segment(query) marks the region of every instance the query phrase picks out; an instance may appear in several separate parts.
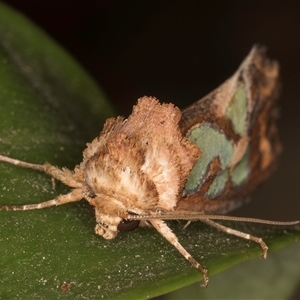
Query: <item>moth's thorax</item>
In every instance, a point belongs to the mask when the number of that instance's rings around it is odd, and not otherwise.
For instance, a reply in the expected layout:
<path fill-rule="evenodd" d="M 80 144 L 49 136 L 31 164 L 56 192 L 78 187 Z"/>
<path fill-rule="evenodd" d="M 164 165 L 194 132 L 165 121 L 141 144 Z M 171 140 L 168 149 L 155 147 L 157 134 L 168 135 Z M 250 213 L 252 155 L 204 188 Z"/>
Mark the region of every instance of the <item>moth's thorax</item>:
<path fill-rule="evenodd" d="M 89 144 L 84 152 L 84 159 L 79 168 L 83 171 L 86 189 L 90 191 L 93 199 L 88 201 L 95 206 L 97 222 L 102 225 L 96 228 L 97 233 L 107 236 L 112 236 L 117 233 L 116 224 L 124 218 L 127 212 L 142 213 L 153 211 L 158 208 L 169 211 L 174 209 L 181 195 L 186 178 L 199 155 L 199 149 L 192 143 L 182 136 L 178 126 L 181 115 L 180 110 L 171 104 L 160 104 L 156 99 L 145 97 L 140 99 L 132 114 L 128 119 L 118 118 L 107 121 L 101 134 Z M 109 233 L 103 233 L 105 226 L 109 226 Z"/>
<path fill-rule="evenodd" d="M 84 159 L 81 165 L 86 183 L 91 189 L 95 195 L 103 194 L 114 197 L 118 195 L 127 207 L 134 206 L 146 209 L 151 209 L 156 206 L 166 209 L 171 209 L 175 206 L 188 174 L 199 156 L 199 149 L 192 143 L 182 136 L 178 124 L 181 117 L 180 110 L 171 104 L 160 104 L 156 99 L 145 97 L 138 100 L 138 105 L 134 107 L 132 115 L 128 119 L 118 118 L 107 121 L 99 137 L 92 141 L 84 152 Z"/>
<path fill-rule="evenodd" d="M 103 210 L 105 205 L 110 207 L 109 203 L 117 202 L 122 204 L 127 210 L 142 206 L 145 209 L 149 209 L 156 205 L 159 198 L 153 182 L 147 177 L 145 173 L 140 170 L 142 166 L 134 162 L 135 157 L 134 153 L 126 153 L 131 157 L 127 160 L 122 153 L 114 155 L 110 150 L 105 153 L 101 153 L 100 155 L 95 155 L 88 160 L 86 164 L 85 176 L 85 183 L 94 196 L 94 201 L 98 201 L 102 203 L 101 206 Z M 119 208 L 120 204 L 115 206 Z"/>

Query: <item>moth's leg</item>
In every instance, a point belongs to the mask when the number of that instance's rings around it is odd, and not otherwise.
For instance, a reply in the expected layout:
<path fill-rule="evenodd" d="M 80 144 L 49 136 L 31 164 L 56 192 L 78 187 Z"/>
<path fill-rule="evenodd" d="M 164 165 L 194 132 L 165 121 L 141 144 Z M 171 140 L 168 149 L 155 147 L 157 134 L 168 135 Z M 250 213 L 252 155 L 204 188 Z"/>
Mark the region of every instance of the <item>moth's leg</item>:
<path fill-rule="evenodd" d="M 52 176 L 51 180 L 52 188 L 54 191 L 56 188 L 56 183 L 54 178 Z"/>
<path fill-rule="evenodd" d="M 201 220 L 201 221 L 226 233 L 240 237 L 244 239 L 253 241 L 253 242 L 257 243 L 261 246 L 262 250 L 262 258 L 266 259 L 268 250 L 268 248 L 264 241 L 261 238 L 239 231 L 233 229 L 222 225 L 211 220 L 207 219 L 203 220 Z"/>
<path fill-rule="evenodd" d="M 184 226 L 182 230 L 184 230 L 190 225 L 192 221 L 188 221 Z"/>
<path fill-rule="evenodd" d="M 151 223 L 156 230 L 174 246 L 194 267 L 200 270 L 203 275 L 203 278 L 204 282 L 201 287 L 207 287 L 209 279 L 207 269 L 206 269 L 191 256 L 179 242 L 177 237 L 176 236 L 163 220 L 157 219 L 153 219 L 155 220 L 150 220 Z"/>
<path fill-rule="evenodd" d="M 49 175 L 53 178 L 60 181 L 70 187 L 77 188 L 81 188 L 82 186 L 82 182 L 76 178 L 76 176 L 73 172 L 66 168 L 63 168 L 61 169 L 57 167 L 51 165 L 47 163 L 45 163 L 44 165 L 43 163 L 44 172 Z"/>
<path fill-rule="evenodd" d="M 0 161 L 6 162 L 14 165 L 26 168 L 38 170 L 40 171 L 44 171 L 44 165 L 28 163 L 26 162 L 11 158 L 6 156 L 0 155 Z"/>
<path fill-rule="evenodd" d="M 76 202 L 82 199 L 83 198 L 83 194 L 82 189 L 76 189 L 65 195 L 61 195 L 54 199 L 39 203 L 35 204 L 19 205 L 8 205 L 0 206 L 0 211 L 22 211 L 29 210 L 42 209 L 48 207 L 61 205 L 72 202 Z"/>
<path fill-rule="evenodd" d="M 77 181 L 75 177 L 74 178 L 74 173 L 69 170 L 66 168 L 60 169 L 47 163 L 41 165 L 39 164 L 34 164 L 15 159 L 5 156 L 0 155 L 0 161 L 9 163 L 20 167 L 32 169 L 44 172 L 54 178 L 62 182 L 68 186 L 75 188 L 79 188 L 81 187 L 81 183 Z"/>

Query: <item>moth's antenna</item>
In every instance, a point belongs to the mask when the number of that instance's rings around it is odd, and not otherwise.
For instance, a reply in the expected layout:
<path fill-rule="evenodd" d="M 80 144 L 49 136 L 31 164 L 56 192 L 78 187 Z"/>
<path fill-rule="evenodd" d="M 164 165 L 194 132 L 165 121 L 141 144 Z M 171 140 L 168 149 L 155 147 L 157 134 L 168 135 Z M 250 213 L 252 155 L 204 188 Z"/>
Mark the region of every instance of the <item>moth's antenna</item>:
<path fill-rule="evenodd" d="M 200 220 L 198 221 L 205 220 L 222 220 L 229 221 L 244 222 L 264 224 L 280 226 L 290 226 L 300 224 L 300 220 L 294 221 L 290 221 L 286 222 L 266 220 L 253 218 L 241 217 L 230 216 L 220 215 L 210 215 L 196 214 L 186 213 L 188 214 L 181 213 L 177 214 L 165 213 L 158 213 L 151 215 L 137 215 L 127 214 L 127 220 L 152 220 L 156 219 L 171 220 L 184 220 L 193 221 Z"/>

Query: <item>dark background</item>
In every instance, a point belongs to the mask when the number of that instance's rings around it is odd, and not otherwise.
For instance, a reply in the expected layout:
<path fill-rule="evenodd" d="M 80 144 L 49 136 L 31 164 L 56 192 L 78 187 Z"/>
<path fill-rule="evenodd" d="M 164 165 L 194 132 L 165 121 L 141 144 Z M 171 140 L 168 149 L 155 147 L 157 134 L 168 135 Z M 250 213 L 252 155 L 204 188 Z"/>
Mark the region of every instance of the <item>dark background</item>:
<path fill-rule="evenodd" d="M 280 62 L 282 79 L 281 114 L 279 125 L 284 148 L 279 167 L 276 173 L 253 198 L 251 203 L 234 212 L 235 215 L 284 220 L 300 219 L 300 98 L 300 1 L 107 1 L 73 1 L 8 0 L 4 1 L 27 16 L 63 46 L 81 63 L 103 88 L 118 113 L 127 116 L 138 98 L 144 95 L 155 96 L 164 102 L 172 102 L 182 108 L 200 98 L 220 84 L 232 74 L 249 51 L 255 42 L 268 46 L 268 56 Z"/>

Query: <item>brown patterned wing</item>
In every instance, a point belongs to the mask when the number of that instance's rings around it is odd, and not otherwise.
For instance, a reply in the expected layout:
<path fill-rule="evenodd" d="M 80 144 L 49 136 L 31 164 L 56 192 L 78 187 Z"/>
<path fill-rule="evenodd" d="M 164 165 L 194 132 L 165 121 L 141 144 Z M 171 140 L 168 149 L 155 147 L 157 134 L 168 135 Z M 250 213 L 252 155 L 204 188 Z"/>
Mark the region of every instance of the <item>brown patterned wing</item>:
<path fill-rule="evenodd" d="M 182 117 L 180 123 L 181 133 L 200 148 L 201 155 L 191 172 L 188 178 L 183 191 L 183 196 L 178 202 L 176 211 L 197 211 L 207 214 L 224 213 L 236 207 L 254 190 L 274 172 L 281 149 L 276 123 L 278 116 L 278 108 L 276 104 L 279 90 L 278 78 L 279 74 L 279 67 L 277 63 L 266 58 L 264 48 L 255 45 L 234 75 L 211 93 L 182 111 Z"/>

